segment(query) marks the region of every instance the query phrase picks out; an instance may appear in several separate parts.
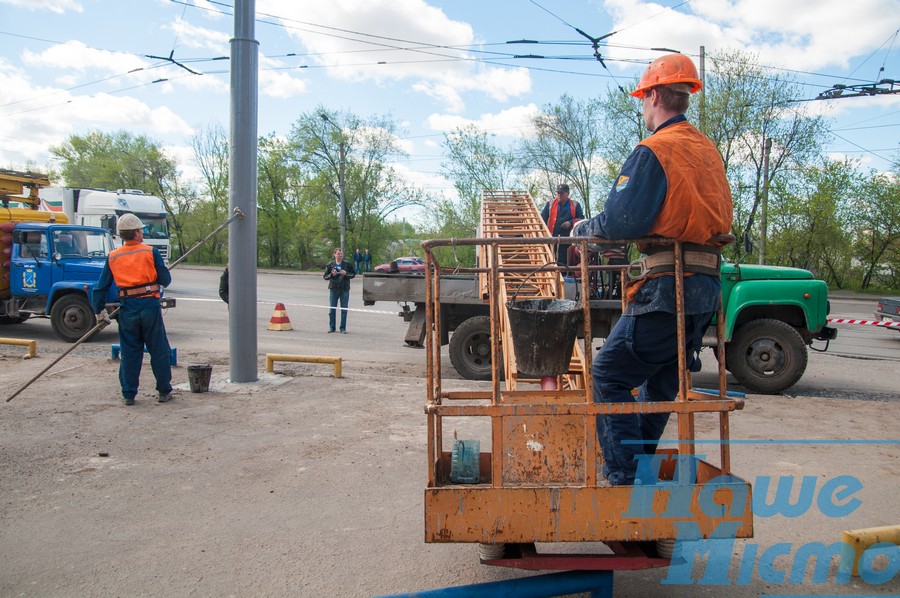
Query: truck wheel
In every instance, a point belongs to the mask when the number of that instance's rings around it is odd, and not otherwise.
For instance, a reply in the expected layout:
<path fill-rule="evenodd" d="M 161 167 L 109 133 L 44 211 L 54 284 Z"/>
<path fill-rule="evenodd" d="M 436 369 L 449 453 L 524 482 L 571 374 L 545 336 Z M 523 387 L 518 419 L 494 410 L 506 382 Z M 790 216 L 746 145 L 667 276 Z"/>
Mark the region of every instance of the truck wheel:
<path fill-rule="evenodd" d="M 0 325 L 10 325 L 19 324 L 25 322 L 28 318 L 28 316 L 0 316 Z"/>
<path fill-rule="evenodd" d="M 486 316 L 476 316 L 463 321 L 456 329 L 451 336 L 449 344 L 449 353 L 452 365 L 463 378 L 470 380 L 491 380 L 491 365 L 490 318 Z"/>
<path fill-rule="evenodd" d="M 83 295 L 72 293 L 59 298 L 53 306 L 51 312 L 51 321 L 53 329 L 60 338 L 68 342 L 76 342 L 96 325 L 96 318 L 88 301 Z"/>
<path fill-rule="evenodd" d="M 757 319 L 742 326 L 733 334 L 733 339 L 726 347 L 726 366 L 743 386 L 753 391 L 765 394 L 776 394 L 793 386 L 801 377 L 806 369 L 808 356 L 806 346 L 800 334 L 792 327 L 783 321 L 771 319 Z"/>

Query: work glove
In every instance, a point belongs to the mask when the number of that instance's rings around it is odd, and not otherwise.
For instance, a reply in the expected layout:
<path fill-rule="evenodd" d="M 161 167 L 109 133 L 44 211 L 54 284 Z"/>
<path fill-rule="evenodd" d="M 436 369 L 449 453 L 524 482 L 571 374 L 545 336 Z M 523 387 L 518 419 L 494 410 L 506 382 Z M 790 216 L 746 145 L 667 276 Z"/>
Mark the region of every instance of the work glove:
<path fill-rule="evenodd" d="M 111 324 L 111 320 L 107 311 L 103 310 L 96 316 L 98 324 L 101 324 L 101 330 Z"/>
<path fill-rule="evenodd" d="M 571 230 L 570 236 L 574 237 L 585 236 L 589 236 L 588 220 L 580 220 L 574 224 Z"/>

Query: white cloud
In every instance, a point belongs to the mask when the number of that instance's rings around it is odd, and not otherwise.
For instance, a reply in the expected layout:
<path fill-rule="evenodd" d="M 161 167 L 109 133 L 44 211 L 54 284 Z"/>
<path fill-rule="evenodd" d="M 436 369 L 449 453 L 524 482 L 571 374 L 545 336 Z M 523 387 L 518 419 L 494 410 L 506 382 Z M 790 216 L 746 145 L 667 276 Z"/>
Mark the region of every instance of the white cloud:
<path fill-rule="evenodd" d="M 59 14 L 63 14 L 67 11 L 83 12 L 83 6 L 76 0 L 0 0 L 0 4 L 6 4 L 35 11 L 41 10 L 53 12 Z"/>
<path fill-rule="evenodd" d="M 738 48 L 758 54 L 762 64 L 801 70 L 832 68 L 846 68 L 854 58 L 869 54 L 873 48 L 873 40 L 887 40 L 896 29 L 896 19 L 886 18 L 897 13 L 897 0 L 858 0 L 849 5 L 843 0 L 819 0 L 813 4 L 775 0 L 694 0 L 678 11 L 657 3 L 631 0 L 604 0 L 603 5 L 614 21 L 612 29 L 618 33 L 608 39 L 611 45 L 605 54 L 613 58 L 632 58 L 649 59 L 658 56 L 657 52 L 627 50 L 616 46 L 666 47 L 690 54 L 698 54 L 701 44 L 709 51 Z M 840 40 L 840 51 L 836 50 L 836 40 Z"/>
<path fill-rule="evenodd" d="M 135 98 L 103 94 L 76 96 L 64 90 L 33 84 L 26 72 L 11 65 L 7 60 L 0 58 L 0 103 L 3 107 L 0 117 L 0 164 L 20 166 L 30 160 L 43 164 L 49 160 L 49 148 L 62 143 L 69 135 L 95 129 L 112 130 L 123 128 L 155 137 L 159 135 L 190 135 L 194 131 L 184 120 L 167 107 L 153 108 Z"/>
<path fill-rule="evenodd" d="M 68 80 L 72 79 L 73 73 L 83 73 L 89 70 L 120 74 L 145 67 L 148 63 L 143 59 L 132 54 L 90 48 L 79 41 L 70 41 L 63 44 L 58 44 L 38 53 L 25 49 L 22 54 L 22 59 L 25 64 L 34 67 L 47 67 L 69 71 L 63 75 Z"/>
<path fill-rule="evenodd" d="M 211 50 L 215 55 L 225 56 L 229 55 L 229 42 L 232 35 L 224 32 L 193 25 L 186 20 L 179 18 L 164 27 L 177 35 L 178 47 Z M 175 52 L 177 60 L 178 48 L 176 48 Z"/>
<path fill-rule="evenodd" d="M 334 78 L 356 82 L 368 81 L 385 85 L 411 80 L 413 89 L 443 102 L 450 112 L 460 112 L 463 108 L 463 92 L 481 92 L 500 102 L 530 91 L 530 75 L 526 69 L 483 67 L 467 49 L 478 42 L 470 24 L 450 19 L 441 9 L 429 5 L 423 0 L 334 0 L 330 2 L 307 0 L 260 0 L 257 11 L 262 15 L 275 15 L 281 18 L 289 35 L 297 39 L 310 52 L 305 58 L 312 64 L 329 67 L 327 73 Z M 379 36 L 363 35 L 356 32 L 377 32 Z"/>
<path fill-rule="evenodd" d="M 450 132 L 459 128 L 463 128 L 471 124 L 493 135 L 508 137 L 520 137 L 531 133 L 530 120 L 540 110 L 535 104 L 528 104 L 507 109 L 495 114 L 481 114 L 478 119 L 465 118 L 457 115 L 433 114 L 428 117 L 428 125 L 434 130 L 444 132 Z"/>

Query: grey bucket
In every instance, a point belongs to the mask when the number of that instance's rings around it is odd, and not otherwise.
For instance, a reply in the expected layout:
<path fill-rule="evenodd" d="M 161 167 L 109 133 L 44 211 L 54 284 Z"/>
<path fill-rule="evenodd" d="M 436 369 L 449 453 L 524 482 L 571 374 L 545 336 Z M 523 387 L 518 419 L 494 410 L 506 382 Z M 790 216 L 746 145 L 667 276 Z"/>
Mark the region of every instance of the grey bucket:
<path fill-rule="evenodd" d="M 187 367 L 189 381 L 191 392 L 196 393 L 208 392 L 211 378 L 212 366 L 208 364 L 202 365 L 191 365 Z"/>
<path fill-rule="evenodd" d="M 572 356 L 572 349 L 579 325 L 583 323 L 583 312 L 581 307 L 575 300 L 545 299 L 510 301 L 507 306 L 517 366 L 520 374 L 533 377 L 558 376 L 568 371 Z"/>

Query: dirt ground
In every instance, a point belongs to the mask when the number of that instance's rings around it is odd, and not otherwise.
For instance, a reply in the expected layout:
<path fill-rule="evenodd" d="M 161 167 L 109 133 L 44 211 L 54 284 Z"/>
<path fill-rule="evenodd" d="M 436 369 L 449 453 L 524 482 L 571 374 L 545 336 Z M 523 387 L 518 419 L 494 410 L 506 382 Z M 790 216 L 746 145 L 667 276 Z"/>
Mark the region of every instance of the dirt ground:
<path fill-rule="evenodd" d="M 423 496 L 425 484 L 424 366 L 402 365 L 387 367 L 351 359 L 344 363 L 344 377 L 336 380 L 326 365 L 282 364 L 254 384 L 228 385 L 225 353 L 192 354 L 192 362 L 210 361 L 214 368 L 210 393 L 189 393 L 185 367 L 174 368 L 177 396 L 170 404 L 156 404 L 147 362 L 136 406 L 125 408 L 118 399 L 117 361 L 75 354 L 12 402 L 0 404 L 0 596 L 372 596 L 507 579 L 532 573 L 479 565 L 474 546 L 423 543 Z M 756 517 L 754 542 L 762 550 L 779 542 L 837 542 L 843 530 L 900 524 L 899 444 L 817 444 L 739 446 L 733 449 L 734 470 L 752 482 L 759 476 L 816 476 L 820 486 L 838 475 L 853 475 L 862 482 L 859 508 L 847 517 L 831 520 L 814 507 L 800 518 Z M 897 441 L 900 401 L 751 396 L 744 410 L 732 416 L 732 437 L 751 440 L 817 439 Z M 874 587 L 854 578 L 850 584 L 782 585 L 768 583 L 755 574 L 750 586 L 660 585 L 666 570 L 617 572 L 615 596 L 753 596 L 779 594 L 895 594 L 900 592 L 900 578 Z M 6 346 L 0 353 L 0 383 L 5 391 L 18 388 L 48 363 L 52 356 L 26 361 Z M 699 434 L 711 433 L 716 422 L 699 420 Z M 832 367 L 846 367 L 851 361 L 825 355 Z"/>

